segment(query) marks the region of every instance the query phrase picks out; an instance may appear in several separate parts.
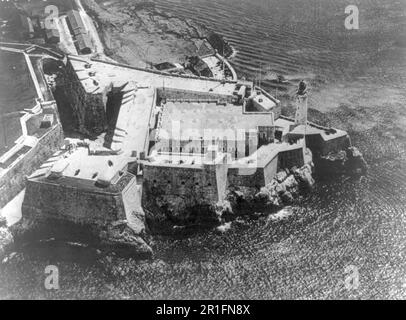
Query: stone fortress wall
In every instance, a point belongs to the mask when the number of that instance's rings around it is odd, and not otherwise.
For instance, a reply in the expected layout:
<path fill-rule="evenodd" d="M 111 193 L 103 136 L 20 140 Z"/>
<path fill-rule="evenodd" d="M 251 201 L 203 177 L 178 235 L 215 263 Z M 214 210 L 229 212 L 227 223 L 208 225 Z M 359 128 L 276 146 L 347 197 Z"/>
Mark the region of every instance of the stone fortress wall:
<path fill-rule="evenodd" d="M 45 81 L 43 73 L 43 66 L 44 60 L 62 59 L 63 56 L 45 48 L 29 44 L 24 44 L 6 43 L 2 42 L 0 45 L 0 50 L 23 56 L 24 58 L 20 66 L 26 64 L 27 69 L 26 73 L 17 76 L 32 80 L 32 88 L 35 92 L 32 97 L 32 105 L 28 105 L 22 110 L 17 109 L 12 113 L 18 115 L 20 124 L 20 137 L 14 142 L 14 146 L 0 157 L 0 209 L 4 206 L 22 191 L 25 187 L 26 177 L 33 173 L 44 161 L 60 148 L 63 142 L 63 132 L 59 117 L 56 103 Z M 39 54 L 45 58 L 38 61 Z M 22 96 L 27 92 L 21 92 Z"/>
<path fill-rule="evenodd" d="M 207 165 L 198 166 L 166 165 L 145 164 L 143 168 L 143 187 L 144 197 L 158 197 L 163 195 L 177 197 L 185 198 L 185 202 L 193 200 L 200 203 L 214 203 L 223 200 L 224 196 L 226 180 L 224 178 L 227 171 L 225 166 Z"/>
<path fill-rule="evenodd" d="M 63 132 L 61 124 L 59 122 L 54 125 L 52 129 L 39 139 L 36 145 L 14 162 L 5 174 L 0 177 L 0 208 L 4 206 L 20 192 L 26 186 L 26 177 L 30 175 L 34 171 L 57 150 L 59 149 L 63 142 Z"/>
<path fill-rule="evenodd" d="M 126 217 L 122 195 L 123 181 L 119 181 L 111 188 L 103 189 L 94 187 L 88 184 L 87 181 L 77 179 L 61 178 L 59 179 L 49 179 L 40 181 L 33 179 L 27 181 L 26 193 L 23 204 L 23 215 L 26 217 L 35 216 L 43 218 L 64 219 L 81 224 L 96 224 L 103 225 L 110 222 L 126 219 Z M 127 174 L 128 176 L 121 179 L 128 181 L 135 178 L 131 174 Z"/>
<path fill-rule="evenodd" d="M 229 186 L 233 186 L 254 187 L 258 189 L 265 186 L 272 181 L 278 172 L 295 167 L 299 168 L 304 165 L 303 149 L 299 146 L 295 149 L 286 151 L 282 151 L 277 154 L 267 162 L 256 167 L 250 168 L 243 168 L 233 167 L 229 168 L 227 177 Z"/>
<path fill-rule="evenodd" d="M 107 94 L 109 90 L 104 90 L 103 92 L 89 93 L 84 89 L 76 71 L 72 67 L 71 63 L 68 62 L 66 66 L 66 71 L 65 78 L 63 83 L 66 97 L 69 98 L 76 120 L 75 127 L 81 132 L 85 133 L 89 132 L 97 134 L 104 131 L 107 127 L 106 110 Z"/>
<path fill-rule="evenodd" d="M 162 212 L 170 211 L 179 216 L 186 215 L 197 207 L 200 215 L 209 215 L 207 209 L 225 201 L 229 186 L 262 188 L 267 185 L 279 171 L 304 166 L 303 144 L 277 142 L 260 146 L 257 151 L 263 153 L 258 162 L 251 166 L 227 161 L 232 157 L 227 152 L 230 146 L 217 145 L 216 155 L 224 155 L 221 161 L 199 163 L 162 161 L 149 161 L 148 155 L 139 153 L 130 155 L 125 152 L 120 155 L 109 154 L 114 164 L 119 159 L 137 163 L 136 177 L 127 171 L 127 167 L 113 169 L 123 172 L 127 178 L 110 179 L 106 187 L 97 186 L 98 179 L 74 177 L 68 168 L 61 178 L 53 180 L 47 176 L 30 178 L 27 183 L 27 190 L 23 205 L 23 213 L 25 217 L 35 216 L 82 224 L 114 225 L 121 221 L 137 220 L 137 235 L 144 229 L 144 209 L 152 213 L 153 218 L 160 216 L 156 209 Z M 80 61 L 74 68 L 68 61 L 65 82 L 76 116 L 78 129 L 95 133 L 105 131 L 107 123 L 106 117 L 107 95 L 113 88 L 113 82 L 108 75 L 114 72 L 120 75 L 123 67 L 111 70 L 102 64 L 87 68 L 87 64 L 95 62 Z M 134 94 L 140 98 L 139 105 L 143 108 L 149 99 L 142 104 L 142 92 L 155 88 L 154 105 L 161 99 L 199 102 L 207 100 L 215 108 L 231 108 L 243 118 L 256 117 L 245 113 L 240 98 L 239 103 L 235 103 L 238 84 L 227 82 L 228 87 L 211 93 L 213 79 L 191 78 L 186 80 L 192 84 L 185 89 L 181 88 L 182 83 L 173 83 L 173 88 L 162 86 L 160 79 L 153 79 L 156 83 L 145 88 L 140 85 Z M 137 134 L 149 133 L 151 129 L 151 117 L 146 117 L 149 124 L 141 128 L 137 115 L 132 115 L 138 119 L 132 125 L 140 128 Z M 247 143 L 251 139 L 245 139 L 244 146 L 240 151 L 241 155 L 238 160 L 249 161 L 253 153 L 246 154 Z M 266 113 L 274 112 L 272 119 L 278 117 L 280 110 L 277 100 L 269 98 L 276 104 Z M 97 161 L 97 156 L 86 153 L 86 161 Z M 182 150 L 167 150 L 170 157 L 175 155 L 177 151 L 183 156 Z M 129 78 L 117 79 L 116 83 L 128 84 Z M 209 149 L 206 145 L 199 156 L 206 157 Z M 198 83 L 203 82 L 212 85 L 199 88 Z M 222 86 L 222 81 L 216 81 L 215 85 Z M 97 73 L 98 77 L 93 77 L 90 73 Z M 98 88 L 97 80 L 103 81 Z M 125 142 L 132 137 L 125 136 Z M 264 92 L 263 100 L 268 99 Z M 179 77 L 183 82 L 187 79 Z M 222 102 L 229 105 L 223 107 Z M 68 163 L 71 156 L 67 155 Z M 195 156 L 192 151 L 189 156 Z M 160 150 L 161 155 L 166 152 Z"/>
<path fill-rule="evenodd" d="M 162 88 L 157 88 L 157 95 L 158 97 L 167 101 L 218 101 L 232 103 L 233 99 L 233 95 L 215 94 L 216 93 L 194 91 L 178 89 L 160 87 Z"/>
<path fill-rule="evenodd" d="M 145 202 L 149 202 L 148 198 L 152 199 L 165 196 L 173 199 L 180 198 L 187 202 L 191 205 L 212 204 L 223 201 L 226 196 L 227 188 L 231 186 L 260 188 L 270 183 L 279 171 L 295 167 L 299 168 L 304 165 L 303 144 L 299 143 L 285 151 L 277 152 L 263 160 L 259 161 L 252 166 L 227 162 L 232 157 L 226 157 L 224 162 L 219 164 L 198 164 L 194 165 L 186 164 L 166 164 L 150 162 L 143 163 L 143 198 Z"/>

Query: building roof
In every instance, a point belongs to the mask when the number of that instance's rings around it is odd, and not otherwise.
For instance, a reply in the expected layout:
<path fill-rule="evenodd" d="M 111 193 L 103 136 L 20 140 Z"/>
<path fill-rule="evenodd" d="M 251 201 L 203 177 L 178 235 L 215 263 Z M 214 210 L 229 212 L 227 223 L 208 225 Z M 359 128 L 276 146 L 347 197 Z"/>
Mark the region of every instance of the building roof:
<path fill-rule="evenodd" d="M 139 83 L 155 87 L 163 87 L 184 90 L 226 95 L 232 95 L 235 89 L 235 82 L 227 82 L 223 84 L 218 80 L 212 79 L 201 78 L 193 76 L 184 76 L 172 74 L 132 67 L 118 65 L 118 64 L 105 61 L 85 60 L 86 59 L 71 56 L 69 61 L 81 80 L 84 88 L 88 92 L 93 93 L 97 88 L 92 84 L 95 79 L 99 84 L 101 89 L 110 86 L 112 82 L 117 86 L 116 84 L 121 83 L 123 84 L 134 79 Z M 96 76 L 89 79 L 88 72 L 95 72 Z M 90 64 L 92 68 L 86 69 L 85 64 Z"/>
<path fill-rule="evenodd" d="M 85 49 L 91 49 L 92 47 L 92 43 L 90 37 L 86 34 L 80 34 L 76 36 L 78 46 L 81 51 Z"/>
<path fill-rule="evenodd" d="M 86 28 L 82 19 L 79 12 L 74 10 L 72 10 L 67 13 L 67 14 L 69 21 L 70 24 L 73 30 L 76 34 L 76 31 L 79 31 L 79 33 L 86 33 Z"/>
<path fill-rule="evenodd" d="M 53 37 L 60 38 L 60 34 L 58 29 L 46 29 L 46 36 L 48 39 Z"/>
<path fill-rule="evenodd" d="M 164 108 L 162 119 L 162 129 L 170 134 L 173 130 L 173 125 L 179 123 L 182 140 L 192 138 L 202 137 L 206 134 L 215 137 L 222 137 L 227 136 L 229 140 L 233 134 L 239 141 L 239 135 L 242 135 L 241 139 L 245 139 L 245 132 L 252 130 L 256 131 L 258 126 L 274 126 L 273 113 L 261 114 L 243 114 L 241 106 L 236 106 L 231 104 L 221 105 L 214 103 L 200 103 L 194 102 L 190 103 L 184 102 L 168 102 Z"/>

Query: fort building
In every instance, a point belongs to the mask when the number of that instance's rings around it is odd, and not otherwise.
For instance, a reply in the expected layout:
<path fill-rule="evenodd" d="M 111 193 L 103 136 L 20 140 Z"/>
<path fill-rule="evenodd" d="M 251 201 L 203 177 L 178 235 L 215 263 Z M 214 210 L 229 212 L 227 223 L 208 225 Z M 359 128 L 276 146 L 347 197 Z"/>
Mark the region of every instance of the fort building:
<path fill-rule="evenodd" d="M 23 216 L 27 219 L 68 221 L 82 225 L 98 225 L 108 229 L 126 221 L 133 234 L 138 236 L 145 230 L 146 210 L 151 219 L 155 211 L 170 207 L 182 214 L 192 207 L 208 208 L 224 201 L 230 187 L 260 188 L 266 186 L 281 171 L 305 165 L 306 147 L 320 155 L 346 148 L 349 144 L 347 132 L 322 127 L 307 122 L 303 125 L 281 115 L 281 106 L 278 100 L 252 82 L 235 78 L 223 79 L 139 68 L 83 56 L 69 55 L 58 59 L 43 50 L 42 54 L 57 60 L 63 64 L 60 73 L 62 84 L 56 84 L 56 91 L 62 90 L 63 94 L 56 94 L 55 100 L 40 72 L 30 72 L 39 98 L 37 123 L 50 147 L 41 146 L 41 160 L 29 162 L 31 169 L 27 171 L 26 191 L 23 206 Z M 71 124 L 83 137 L 67 138 L 62 142 L 61 122 L 67 113 L 72 119 Z M 73 13 L 68 15 L 72 30 L 81 36 L 82 27 Z M 37 53 L 40 48 L 34 47 L 26 49 Z M 19 182 L 16 192 L 24 186 Z M 30 60 L 29 54 L 25 52 L 25 59 Z M 53 132 L 48 137 L 45 132 Z"/>

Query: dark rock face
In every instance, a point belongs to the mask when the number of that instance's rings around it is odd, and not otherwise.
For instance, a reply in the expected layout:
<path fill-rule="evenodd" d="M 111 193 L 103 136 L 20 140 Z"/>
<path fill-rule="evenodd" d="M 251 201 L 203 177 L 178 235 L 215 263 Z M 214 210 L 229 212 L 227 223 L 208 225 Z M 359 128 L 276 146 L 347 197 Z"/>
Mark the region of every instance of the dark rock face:
<path fill-rule="evenodd" d="M 140 67 L 157 64 L 165 61 L 184 62 L 185 56 L 205 55 L 204 44 L 204 38 L 210 43 L 212 48 L 217 50 L 219 54 L 227 56 L 231 55 L 233 51 L 230 45 L 220 35 L 209 30 L 206 26 L 191 19 L 184 19 L 157 8 L 153 1 L 134 1 L 130 3 L 125 1 L 112 1 L 107 5 L 103 2 L 91 0 L 85 0 L 81 2 L 96 24 L 100 37 L 105 49 L 105 54 L 117 61 Z"/>
<path fill-rule="evenodd" d="M 83 88 L 78 78 L 76 72 L 68 61 L 67 65 L 60 68 L 56 74 L 55 83 L 53 94 L 58 106 L 59 115 L 65 132 L 78 132 L 90 137 L 94 137 L 107 129 L 107 123 L 106 114 L 105 110 L 107 98 L 107 92 L 92 94 L 86 92 Z"/>
<path fill-rule="evenodd" d="M 353 175 L 363 175 L 367 173 L 368 167 L 367 163 L 364 158 L 361 152 L 355 147 L 349 147 L 347 151 L 347 159 L 346 168 L 347 172 Z"/>
<path fill-rule="evenodd" d="M 13 237 L 10 231 L 8 230 L 7 225 L 6 219 L 4 217 L 0 216 L 0 258 L 1 260 L 3 256 L 13 244 Z"/>
<path fill-rule="evenodd" d="M 235 214 L 244 214 L 245 212 L 250 216 L 254 210 L 274 209 L 278 209 L 286 205 L 291 204 L 298 195 L 311 189 L 315 182 L 312 176 L 313 168 L 312 163 L 309 163 L 300 168 L 292 168 L 292 170 L 286 171 L 280 171 L 270 183 L 260 189 L 243 187 L 236 188 L 229 191 L 227 199 L 228 199 Z"/>
<path fill-rule="evenodd" d="M 52 239 L 59 241 L 72 241 L 84 243 L 96 247 L 121 252 L 135 256 L 148 257 L 152 256 L 152 250 L 140 234 L 138 234 L 129 226 L 125 220 L 120 223 L 109 223 L 104 226 L 89 224 L 78 224 L 66 220 L 49 218 L 45 219 L 38 217 L 34 219 L 28 217 L 24 217 L 21 221 L 10 228 L 17 246 L 21 245 L 28 242 L 33 242 L 41 240 Z"/>
<path fill-rule="evenodd" d="M 7 227 L 7 221 L 4 217 L 0 215 L 0 228 L 4 228 Z"/>
<path fill-rule="evenodd" d="M 147 210 L 145 210 L 146 214 L 146 219 L 149 230 L 154 234 L 173 234 L 179 227 L 206 226 L 212 226 L 217 225 L 221 222 L 221 218 L 224 213 L 228 213 L 231 209 L 227 201 L 210 204 L 203 204 L 199 205 L 195 203 L 189 206 L 185 205 L 177 207 L 176 206 L 177 201 L 171 203 L 167 197 L 161 206 L 156 205 L 161 202 L 155 202 L 155 205 Z"/>
<path fill-rule="evenodd" d="M 317 175 L 321 177 L 326 176 L 331 177 L 335 175 L 341 175 L 345 174 L 347 175 L 358 176 L 366 174 L 368 166 L 360 151 L 355 147 L 350 147 L 345 150 L 342 150 L 335 153 L 331 153 L 325 156 L 318 157 L 315 161 Z"/>
<path fill-rule="evenodd" d="M 246 215 L 255 218 L 255 212 L 267 211 L 280 208 L 284 205 L 291 204 L 298 195 L 311 189 L 315 181 L 312 176 L 313 168 L 312 158 L 309 152 L 306 161 L 308 163 L 300 168 L 295 167 L 278 172 L 273 180 L 262 188 L 230 185 L 226 191 L 226 195 L 225 200 L 219 201 L 213 199 L 209 201 L 190 191 L 181 196 L 178 193 L 170 194 L 151 189 L 149 192 L 144 193 L 143 204 L 146 214 L 147 225 L 153 233 L 166 234 L 171 234 L 180 228 L 197 226 L 202 227 L 212 227 L 233 220 L 240 215 Z M 144 179 L 144 192 L 147 186 Z"/>

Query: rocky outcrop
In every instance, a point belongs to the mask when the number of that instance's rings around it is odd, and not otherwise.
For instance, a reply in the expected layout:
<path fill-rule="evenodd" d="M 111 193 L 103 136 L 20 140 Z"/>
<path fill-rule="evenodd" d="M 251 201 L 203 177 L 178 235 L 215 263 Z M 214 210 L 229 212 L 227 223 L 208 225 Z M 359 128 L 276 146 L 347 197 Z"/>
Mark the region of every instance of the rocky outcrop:
<path fill-rule="evenodd" d="M 104 45 L 106 55 L 114 60 L 141 67 L 166 61 L 175 62 L 184 62 L 185 55 L 190 56 L 202 54 L 201 50 L 205 39 L 221 54 L 228 56 L 232 54 L 233 50 L 223 37 L 213 32 L 202 24 L 190 19 L 184 19 L 157 8 L 153 1 L 116 2 L 107 6 L 102 2 L 91 0 L 83 0 L 83 6 L 96 24 L 100 38 Z"/>
<path fill-rule="evenodd" d="M 349 174 L 356 175 L 363 175 L 367 173 L 368 167 L 367 163 L 364 158 L 361 152 L 355 147 L 352 147 L 348 148 L 346 153 L 347 155 L 346 170 Z"/>
<path fill-rule="evenodd" d="M 315 161 L 317 175 L 321 177 L 326 176 L 327 173 L 329 177 L 336 175 L 340 175 L 345 174 L 358 176 L 366 174 L 368 167 L 366 162 L 361 152 L 357 148 L 352 146 L 346 149 L 323 156 L 318 157 Z"/>
<path fill-rule="evenodd" d="M 311 189 L 315 182 L 312 176 L 313 168 L 313 163 L 309 163 L 300 168 L 295 168 L 278 172 L 275 178 L 268 184 L 259 190 L 255 188 L 239 187 L 230 189 L 227 198 L 231 205 L 234 214 L 250 214 L 256 211 L 266 209 L 277 209 L 292 203 L 298 195 Z"/>
<path fill-rule="evenodd" d="M 224 213 L 231 211 L 231 208 L 227 201 L 210 204 L 193 204 L 189 206 L 184 204 L 180 206 L 175 205 L 180 202 L 178 198 L 174 198 L 172 203 L 167 197 L 162 205 L 163 206 L 156 205 L 159 201 L 155 204 L 154 208 L 150 207 L 146 212 L 146 219 L 149 230 L 155 234 L 171 234 L 185 227 L 193 227 L 198 226 L 203 227 L 214 226 L 219 224 Z"/>
<path fill-rule="evenodd" d="M 6 253 L 13 243 L 13 237 L 11 233 L 8 229 L 7 226 L 7 222 L 5 218 L 1 216 L 0 217 L 0 261 L 5 253 Z"/>
<path fill-rule="evenodd" d="M 278 172 L 274 179 L 268 184 L 260 189 L 253 187 L 231 187 L 228 189 L 226 199 L 215 203 L 203 205 L 196 205 L 196 200 L 173 197 L 172 202 L 167 195 L 159 202 L 160 197 L 154 197 L 154 206 L 150 207 L 146 214 L 147 219 L 147 223 L 153 233 L 168 234 L 177 233 L 185 227 L 191 227 L 195 226 L 204 227 L 211 227 L 223 224 L 235 219 L 237 216 L 244 215 L 255 217 L 256 212 L 267 211 L 274 209 L 278 209 L 285 205 L 291 204 L 301 194 L 310 190 L 315 182 L 312 176 L 313 168 L 313 164 L 310 160 L 307 164 L 300 168 L 296 167 Z"/>
<path fill-rule="evenodd" d="M 126 220 L 114 223 L 107 223 L 103 226 L 92 224 L 78 224 L 67 220 L 36 217 L 35 219 L 28 217 L 23 217 L 21 221 L 10 228 L 14 238 L 15 244 L 18 246 L 31 242 L 50 239 L 57 240 L 55 241 L 85 243 L 88 245 L 107 250 L 112 250 L 121 253 L 129 254 L 133 256 L 148 257 L 152 256 L 152 249 L 143 238 L 146 235 L 137 233 L 129 225 Z"/>
<path fill-rule="evenodd" d="M 144 239 L 146 239 L 145 220 L 144 213 L 140 205 L 141 199 L 139 187 L 134 176 L 128 173 L 123 175 L 116 183 L 104 188 L 77 188 L 76 184 L 53 183 L 48 180 L 44 181 L 34 178 L 27 181 L 26 191 L 22 209 L 22 220 L 11 229 L 17 245 L 34 241 L 52 239 L 63 242 L 76 242 L 88 244 L 97 247 L 113 248 L 117 251 L 121 251 L 132 255 L 151 256 L 152 250 Z"/>

